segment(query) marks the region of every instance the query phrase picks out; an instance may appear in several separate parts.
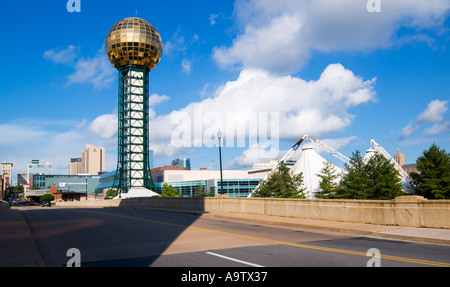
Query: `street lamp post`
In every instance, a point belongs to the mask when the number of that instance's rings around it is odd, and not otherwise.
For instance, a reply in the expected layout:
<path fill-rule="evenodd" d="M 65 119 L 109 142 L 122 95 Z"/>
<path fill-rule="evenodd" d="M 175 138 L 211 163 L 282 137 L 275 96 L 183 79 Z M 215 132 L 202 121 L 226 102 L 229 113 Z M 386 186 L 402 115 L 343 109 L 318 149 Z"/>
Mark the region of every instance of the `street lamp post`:
<path fill-rule="evenodd" d="M 222 165 L 221 148 L 221 143 L 222 133 L 219 128 L 219 132 L 218 130 L 217 135 L 219 142 L 219 151 L 220 165 L 220 169 L 221 185 L 221 192 L 220 190 L 219 194 L 224 194 L 223 187 L 223 180 L 222 169 Z"/>

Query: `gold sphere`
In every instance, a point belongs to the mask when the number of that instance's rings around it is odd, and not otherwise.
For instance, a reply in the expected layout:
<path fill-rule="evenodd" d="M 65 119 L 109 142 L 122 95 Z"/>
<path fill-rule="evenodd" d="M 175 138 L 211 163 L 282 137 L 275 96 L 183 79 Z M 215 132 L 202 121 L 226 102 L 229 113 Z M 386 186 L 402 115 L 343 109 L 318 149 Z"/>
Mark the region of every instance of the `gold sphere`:
<path fill-rule="evenodd" d="M 110 30 L 106 38 L 105 47 L 108 58 L 112 64 L 116 69 L 120 69 L 126 66 L 131 65 L 143 66 L 151 70 L 158 64 L 161 58 L 163 49 L 163 45 L 161 37 L 158 31 L 151 24 L 144 20 L 136 17 L 132 17 L 130 18 L 126 18 L 116 23 Z"/>

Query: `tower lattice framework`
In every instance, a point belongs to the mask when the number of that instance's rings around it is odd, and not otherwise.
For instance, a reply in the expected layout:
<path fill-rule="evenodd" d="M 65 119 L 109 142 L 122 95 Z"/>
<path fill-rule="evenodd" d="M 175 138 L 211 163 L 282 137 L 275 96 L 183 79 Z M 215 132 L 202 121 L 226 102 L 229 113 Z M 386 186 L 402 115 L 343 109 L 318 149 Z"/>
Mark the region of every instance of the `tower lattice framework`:
<path fill-rule="evenodd" d="M 118 161 L 115 186 L 121 193 L 126 193 L 133 188 L 144 188 L 152 190 L 155 188 L 151 177 L 149 159 L 149 108 L 148 85 L 148 69 L 144 67 L 130 65 L 119 70 L 118 137 Z"/>

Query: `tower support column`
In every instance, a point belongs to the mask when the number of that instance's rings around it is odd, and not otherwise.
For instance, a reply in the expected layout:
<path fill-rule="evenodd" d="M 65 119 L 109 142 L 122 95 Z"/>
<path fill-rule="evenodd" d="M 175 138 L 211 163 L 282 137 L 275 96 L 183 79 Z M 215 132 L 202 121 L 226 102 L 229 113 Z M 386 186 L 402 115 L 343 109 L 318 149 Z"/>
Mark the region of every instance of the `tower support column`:
<path fill-rule="evenodd" d="M 153 182 L 151 177 L 149 161 L 149 107 L 148 84 L 148 69 L 144 67 L 129 65 L 119 70 L 119 88 L 118 133 L 118 163 L 116 177 L 119 186 L 117 187 L 122 196 L 120 197 L 126 197 L 131 191 L 145 194 L 146 190 L 150 191 L 154 189 Z M 156 194 L 152 192 L 152 196 Z"/>

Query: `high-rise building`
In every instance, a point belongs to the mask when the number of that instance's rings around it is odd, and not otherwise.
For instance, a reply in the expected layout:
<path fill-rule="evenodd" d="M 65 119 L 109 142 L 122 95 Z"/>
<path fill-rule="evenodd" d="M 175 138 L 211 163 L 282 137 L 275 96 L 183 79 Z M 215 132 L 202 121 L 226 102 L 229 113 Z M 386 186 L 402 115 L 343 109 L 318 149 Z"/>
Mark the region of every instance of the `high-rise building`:
<path fill-rule="evenodd" d="M 48 162 L 44 164 L 41 164 L 39 160 L 33 160 L 28 164 L 27 171 L 27 180 L 29 183 L 34 174 L 47 175 L 52 175 L 53 173 L 53 164 L 52 164 Z"/>
<path fill-rule="evenodd" d="M 18 175 L 17 173 L 17 183 L 18 187 L 20 185 L 27 185 L 28 183 L 27 178 L 27 174 L 23 173 L 19 173 Z"/>
<path fill-rule="evenodd" d="M 85 150 L 82 153 L 82 168 L 81 173 L 84 174 L 96 175 L 104 170 L 105 164 L 105 148 L 101 147 L 96 147 L 93 145 L 89 144 L 85 146 Z"/>
<path fill-rule="evenodd" d="M 82 174 L 83 166 L 82 158 L 71 158 L 69 165 L 69 175 L 75 175 Z"/>
<path fill-rule="evenodd" d="M 189 158 L 180 158 L 172 160 L 172 166 L 175 167 L 184 167 L 189 169 L 190 171 L 191 167 L 190 160 Z"/>
<path fill-rule="evenodd" d="M 4 183 L 3 185 L 8 187 L 12 186 L 12 183 L 11 176 L 13 164 L 5 161 L 4 160 L 1 164 L 1 173 L 3 176 Z"/>

